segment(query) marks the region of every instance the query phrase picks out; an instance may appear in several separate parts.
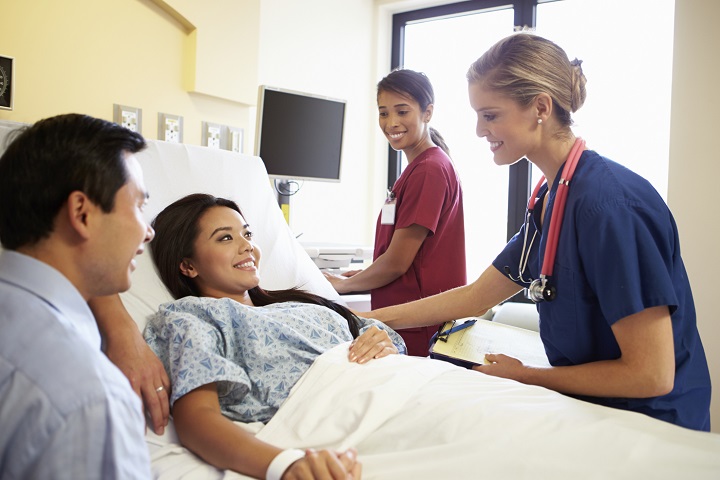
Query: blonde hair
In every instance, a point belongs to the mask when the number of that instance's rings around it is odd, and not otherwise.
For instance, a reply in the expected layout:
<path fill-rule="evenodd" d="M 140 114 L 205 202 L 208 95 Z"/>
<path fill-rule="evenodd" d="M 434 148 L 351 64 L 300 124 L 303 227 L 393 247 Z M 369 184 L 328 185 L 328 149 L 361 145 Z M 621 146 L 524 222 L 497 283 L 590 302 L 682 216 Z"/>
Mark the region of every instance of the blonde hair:
<path fill-rule="evenodd" d="M 586 96 L 586 80 L 581 67 L 582 61 L 577 59 L 570 61 L 563 49 L 549 40 L 534 34 L 522 33 L 515 33 L 499 41 L 469 67 L 467 78 L 470 83 L 481 83 L 484 87 L 501 93 L 515 100 L 523 107 L 528 106 L 539 93 L 547 93 L 552 99 L 555 111 L 561 124 L 568 127 L 572 124 L 571 114 L 577 111 L 584 103 Z"/>

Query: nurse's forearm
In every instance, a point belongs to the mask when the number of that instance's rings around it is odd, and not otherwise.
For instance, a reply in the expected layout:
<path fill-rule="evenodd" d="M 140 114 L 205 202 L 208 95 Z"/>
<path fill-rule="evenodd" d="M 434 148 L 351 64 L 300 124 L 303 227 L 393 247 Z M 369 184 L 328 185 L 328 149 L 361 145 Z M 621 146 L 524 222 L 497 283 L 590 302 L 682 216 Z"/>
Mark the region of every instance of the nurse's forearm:
<path fill-rule="evenodd" d="M 600 361 L 580 365 L 545 369 L 524 369 L 517 379 L 522 382 L 546 387 L 563 393 L 607 397 L 647 398 L 667 394 L 672 390 L 674 384 L 675 366 L 673 335 L 671 319 L 667 305 L 649 308 L 624 318 L 613 324 L 612 329 L 621 351 L 620 359 Z"/>
<path fill-rule="evenodd" d="M 373 262 L 369 267 L 344 281 L 340 282 L 335 286 L 339 293 L 366 291 L 385 286 L 405 274 L 411 265 L 428 234 L 427 228 L 414 224 L 405 228 L 397 229 L 394 233 L 388 249 Z"/>
<path fill-rule="evenodd" d="M 387 285 L 404 274 L 407 268 L 403 270 L 401 266 L 392 265 L 390 262 L 384 261 L 382 256 L 364 270 L 341 282 L 336 287 L 339 293 L 364 292 Z"/>
<path fill-rule="evenodd" d="M 518 292 L 520 288 L 501 273 L 494 267 L 490 265 L 476 281 L 469 285 L 457 288 L 429 297 L 416 301 L 376 310 L 361 315 L 368 317 L 375 318 L 394 328 L 404 328 L 435 325 L 442 322 L 465 317 L 481 315 L 494 306 Z"/>
<path fill-rule="evenodd" d="M 642 376 L 630 365 L 622 360 L 616 360 L 598 361 L 580 365 L 546 368 L 525 368 L 522 374 L 515 377 L 509 377 L 526 384 L 540 386 L 566 394 L 602 397 L 631 398 L 648 398 L 667 394 L 672 388 L 672 384 L 653 382 L 651 378 Z"/>

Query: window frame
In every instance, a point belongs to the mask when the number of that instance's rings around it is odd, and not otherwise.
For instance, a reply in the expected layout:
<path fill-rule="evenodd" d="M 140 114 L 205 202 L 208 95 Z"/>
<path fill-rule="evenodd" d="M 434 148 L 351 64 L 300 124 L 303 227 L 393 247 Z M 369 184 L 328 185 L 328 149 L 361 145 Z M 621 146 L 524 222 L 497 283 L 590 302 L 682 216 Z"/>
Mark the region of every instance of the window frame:
<path fill-rule="evenodd" d="M 460 2 L 393 14 L 392 23 L 391 70 L 403 66 L 404 40 L 405 26 L 410 23 L 444 17 L 461 15 L 481 11 L 512 7 L 514 12 L 514 28 L 529 27 L 534 28 L 536 24 L 536 10 L 537 4 L 555 0 L 469 0 Z M 508 240 L 519 230 L 524 221 L 527 199 L 531 192 L 531 165 L 525 158 L 510 166 L 509 177 L 507 231 Z M 394 150 L 388 145 L 388 160 L 387 186 L 390 190 L 401 173 L 402 160 L 401 152 Z M 512 31 L 508 27 L 508 34 Z"/>

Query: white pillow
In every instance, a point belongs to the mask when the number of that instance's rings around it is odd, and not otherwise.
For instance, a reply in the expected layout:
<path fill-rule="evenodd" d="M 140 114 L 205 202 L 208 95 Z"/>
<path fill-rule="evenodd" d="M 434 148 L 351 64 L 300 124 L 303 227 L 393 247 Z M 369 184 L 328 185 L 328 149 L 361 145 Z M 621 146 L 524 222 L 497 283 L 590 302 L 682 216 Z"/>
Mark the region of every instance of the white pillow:
<path fill-rule="evenodd" d="M 145 183 L 150 195 L 149 202 L 146 208 L 146 217 L 149 222 L 167 205 L 190 193 L 206 193 L 234 200 L 239 206 L 255 235 L 255 240 L 262 252 L 259 268 L 262 287 L 269 290 L 283 289 L 295 286 L 339 302 L 339 296 L 312 261 L 291 232 L 278 205 L 263 162 L 260 158 L 210 148 L 148 140 L 148 148 L 136 155 L 143 170 Z M 159 304 L 173 300 L 159 279 L 147 251 L 137 260 L 137 268 L 132 277 L 132 289 L 120 295 L 124 304 L 140 328 L 144 328 L 148 316 L 155 312 Z"/>

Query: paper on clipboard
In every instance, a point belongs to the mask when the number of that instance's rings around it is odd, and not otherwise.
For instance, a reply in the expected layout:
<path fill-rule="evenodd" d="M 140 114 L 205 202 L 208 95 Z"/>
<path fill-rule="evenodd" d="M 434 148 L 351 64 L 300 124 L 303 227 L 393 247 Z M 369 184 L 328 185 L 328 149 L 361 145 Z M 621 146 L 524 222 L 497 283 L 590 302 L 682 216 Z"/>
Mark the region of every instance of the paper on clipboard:
<path fill-rule="evenodd" d="M 449 334 L 446 341 L 437 340 L 431 349 L 431 357 L 450 361 L 465 366 L 489 363 L 485 360 L 485 353 L 501 353 L 516 358 L 527 366 L 546 367 L 550 366 L 541 340 L 538 332 L 498 323 L 483 319 L 471 317 L 464 319 L 456 320 L 455 325 L 471 320 L 478 320 L 473 326 Z M 448 321 L 442 330 L 449 329 L 451 325 Z"/>

